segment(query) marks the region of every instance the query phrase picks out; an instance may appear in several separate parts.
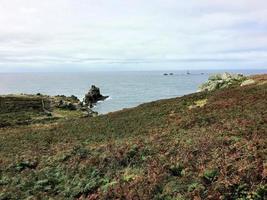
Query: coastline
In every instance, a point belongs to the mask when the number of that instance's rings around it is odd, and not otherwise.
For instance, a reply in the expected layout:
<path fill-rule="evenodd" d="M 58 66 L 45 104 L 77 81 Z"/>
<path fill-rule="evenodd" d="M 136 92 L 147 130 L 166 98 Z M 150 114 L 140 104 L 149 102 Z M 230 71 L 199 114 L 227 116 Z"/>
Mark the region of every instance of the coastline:
<path fill-rule="evenodd" d="M 130 200 L 137 196 L 141 199 L 180 198 L 189 199 L 197 197 L 201 199 L 211 199 L 241 197 L 263 198 L 267 191 L 266 184 L 266 131 L 265 122 L 267 75 L 254 76 L 256 82 L 250 85 L 230 87 L 213 91 L 207 91 L 190 94 L 180 97 L 156 101 L 143 104 L 136 107 L 90 118 L 78 118 L 50 123 L 16 126 L 0 129 L 0 158 L 1 182 L 0 197 L 8 199 L 26 198 L 87 199 L 119 199 L 127 195 Z"/>
<path fill-rule="evenodd" d="M 75 95 L 82 101 L 85 93 L 91 84 L 95 84 L 101 88 L 103 94 L 112 96 L 112 99 L 99 104 L 94 110 L 101 114 L 111 112 L 125 108 L 134 107 L 142 103 L 179 96 L 195 92 L 198 88 L 198 86 L 208 79 L 208 74 L 216 73 L 216 71 L 209 71 L 203 75 L 201 75 L 201 71 L 193 72 L 192 70 L 190 75 L 186 75 L 186 71 L 165 71 L 174 73 L 174 75 L 167 77 L 163 76 L 163 72 L 152 71 L 144 72 L 98 72 L 76 73 L 37 73 L 33 74 L 29 73 L 25 74 L 11 74 L 7 76 L 0 74 L 1 83 L 0 84 L 0 94 L 24 93 L 31 94 L 41 93 L 53 96 L 60 94 L 67 96 Z M 256 73 L 259 71 L 243 71 L 244 74 Z"/>
<path fill-rule="evenodd" d="M 38 123 L 52 123 L 72 119 L 77 119 L 87 117 L 94 117 L 98 115 L 95 108 L 106 101 L 113 98 L 109 96 L 102 96 L 99 89 L 92 85 L 92 89 L 88 92 L 89 98 L 92 102 L 86 105 L 83 101 L 79 100 L 76 96 L 72 95 L 68 97 L 64 95 L 60 95 L 52 96 L 40 94 L 22 94 L 18 95 L 14 94 L 8 95 L 1 95 L 0 98 L 1 118 L 0 123 L 0 127 L 8 127 L 16 125 L 26 125 Z M 265 75 L 255 75 L 249 76 L 237 75 L 226 73 L 222 74 L 212 75 L 207 82 L 202 84 L 198 92 L 208 90 L 213 90 L 221 88 L 226 88 L 232 86 L 239 86 L 248 81 L 249 84 L 257 84 L 257 78 Z M 111 112 L 105 113 L 106 114 L 114 113 L 131 109 L 131 108 L 125 108 Z M 155 102 L 161 100 L 159 99 L 154 101 L 140 104 L 132 108 L 132 110 L 139 106 Z M 91 97 L 91 95 L 96 95 L 95 97 Z M 44 106 L 44 102 L 46 102 L 46 106 Z M 93 87 L 97 90 L 95 92 Z"/>

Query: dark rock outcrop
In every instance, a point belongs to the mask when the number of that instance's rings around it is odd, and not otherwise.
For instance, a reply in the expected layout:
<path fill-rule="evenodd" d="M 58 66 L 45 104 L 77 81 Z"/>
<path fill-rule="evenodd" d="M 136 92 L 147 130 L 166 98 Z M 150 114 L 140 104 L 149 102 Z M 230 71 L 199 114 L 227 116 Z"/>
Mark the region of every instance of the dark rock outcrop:
<path fill-rule="evenodd" d="M 93 104 L 97 103 L 99 101 L 106 100 L 104 99 L 108 98 L 108 96 L 104 96 L 100 93 L 100 89 L 94 85 L 92 85 L 88 93 L 85 95 L 84 102 L 86 106 L 93 107 Z"/>

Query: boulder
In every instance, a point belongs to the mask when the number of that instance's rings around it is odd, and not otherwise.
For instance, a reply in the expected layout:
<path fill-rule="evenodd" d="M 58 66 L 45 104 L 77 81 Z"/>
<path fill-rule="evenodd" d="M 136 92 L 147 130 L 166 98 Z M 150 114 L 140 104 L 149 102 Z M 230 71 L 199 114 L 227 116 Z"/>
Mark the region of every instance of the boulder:
<path fill-rule="evenodd" d="M 221 79 L 224 80 L 230 80 L 233 76 L 229 73 L 226 72 L 226 73 L 221 74 Z"/>
<path fill-rule="evenodd" d="M 96 112 L 92 110 L 89 108 L 85 109 L 82 110 L 83 116 L 84 117 L 94 117 L 98 116 L 98 112 Z"/>
<path fill-rule="evenodd" d="M 58 108 L 70 110 L 74 110 L 71 108 L 73 107 L 71 103 L 63 100 L 60 100 L 58 106 Z"/>
<path fill-rule="evenodd" d="M 247 79 L 249 80 L 245 80 L 245 81 L 241 83 L 241 87 L 244 86 L 251 85 L 257 83 L 252 79 Z"/>
<path fill-rule="evenodd" d="M 90 107 L 94 106 L 92 105 L 96 103 L 99 101 L 106 100 L 104 99 L 108 98 L 108 96 L 104 96 L 100 93 L 100 89 L 94 85 L 92 85 L 89 91 L 85 96 L 84 101 L 85 105 Z"/>
<path fill-rule="evenodd" d="M 52 101 L 52 105 L 53 107 L 68 110 L 80 110 L 83 105 L 82 104 L 82 103 L 76 96 L 72 95 L 68 97 L 69 96 L 61 95 L 56 95 L 58 96 L 54 96 L 50 97 Z"/>

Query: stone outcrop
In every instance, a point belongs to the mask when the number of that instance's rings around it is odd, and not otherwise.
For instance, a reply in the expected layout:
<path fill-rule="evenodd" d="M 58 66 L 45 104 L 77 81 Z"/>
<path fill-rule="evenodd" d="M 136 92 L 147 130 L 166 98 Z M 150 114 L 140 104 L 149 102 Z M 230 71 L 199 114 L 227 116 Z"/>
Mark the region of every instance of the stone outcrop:
<path fill-rule="evenodd" d="M 221 74 L 216 74 L 209 77 L 208 81 L 200 86 L 199 91 L 212 91 L 218 89 L 228 88 L 231 86 L 235 85 L 239 85 L 240 86 L 243 82 L 247 80 L 247 79 L 248 78 L 241 74 L 236 74 L 225 73 Z"/>
<path fill-rule="evenodd" d="M 254 84 L 256 83 L 256 81 L 252 79 L 247 79 L 249 80 L 244 80 L 246 81 L 242 82 L 241 87 Z"/>
<path fill-rule="evenodd" d="M 73 115 L 72 111 L 76 111 L 76 116 L 87 117 L 93 117 L 99 114 L 90 108 L 98 101 L 106 99 L 109 96 L 104 96 L 100 93 L 100 89 L 93 85 L 89 91 L 85 96 L 84 101 L 80 101 L 75 95 L 69 96 L 61 95 L 53 96 L 45 95 L 38 93 L 34 95 L 30 94 L 12 95 L 6 95 L 0 96 L 0 114 L 7 114 L 11 113 L 15 114 L 27 112 L 32 113 L 43 115 L 44 114 L 48 116 L 56 116 L 56 117 L 64 115 L 65 116 L 69 115 Z"/>
<path fill-rule="evenodd" d="M 93 105 L 99 101 L 102 101 L 109 97 L 108 96 L 104 96 L 100 93 L 100 89 L 94 85 L 92 85 L 89 91 L 85 96 L 84 100 L 84 104 L 89 107 L 93 107 Z"/>
<path fill-rule="evenodd" d="M 43 95 L 39 93 L 35 95 L 28 95 L 24 94 L 20 95 L 10 95 L 0 96 L 0 114 L 14 113 L 21 112 L 26 112 L 43 113 L 51 117 L 57 109 L 64 110 L 69 112 L 73 111 L 77 111 L 81 113 L 85 117 L 90 117 L 95 116 L 99 113 L 93 111 L 76 97 L 72 95 L 69 97 L 62 95 L 53 96 Z"/>
<path fill-rule="evenodd" d="M 77 97 L 73 95 L 69 97 L 68 97 L 64 95 L 58 95 L 54 97 L 50 97 L 54 100 L 52 100 L 53 104 L 53 108 L 54 107 L 67 110 L 77 110 L 81 109 L 82 105 L 82 103 Z"/>
<path fill-rule="evenodd" d="M 73 95 L 69 97 L 62 95 L 57 95 L 59 96 L 52 97 L 53 107 L 65 110 L 72 111 L 78 111 L 82 113 L 83 115 L 83 117 L 93 117 L 98 115 L 98 113 L 90 109 L 87 105 L 80 101 L 77 97 Z"/>

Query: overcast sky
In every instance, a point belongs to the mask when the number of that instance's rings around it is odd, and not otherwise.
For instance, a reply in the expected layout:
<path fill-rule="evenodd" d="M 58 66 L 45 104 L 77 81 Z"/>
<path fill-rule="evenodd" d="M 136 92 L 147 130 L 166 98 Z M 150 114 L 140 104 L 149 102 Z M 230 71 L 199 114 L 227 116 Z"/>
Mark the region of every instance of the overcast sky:
<path fill-rule="evenodd" d="M 261 0 L 119 0 L 0 0 L 0 72 L 11 71 L 68 71 L 91 70 L 125 70 L 204 69 L 235 68 L 246 69 L 267 68 L 267 0 Z"/>

